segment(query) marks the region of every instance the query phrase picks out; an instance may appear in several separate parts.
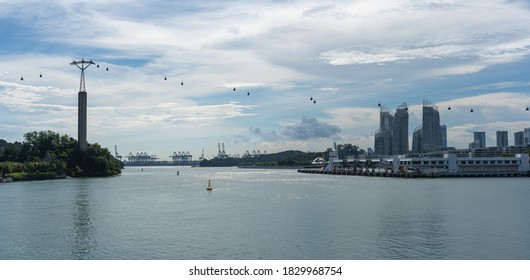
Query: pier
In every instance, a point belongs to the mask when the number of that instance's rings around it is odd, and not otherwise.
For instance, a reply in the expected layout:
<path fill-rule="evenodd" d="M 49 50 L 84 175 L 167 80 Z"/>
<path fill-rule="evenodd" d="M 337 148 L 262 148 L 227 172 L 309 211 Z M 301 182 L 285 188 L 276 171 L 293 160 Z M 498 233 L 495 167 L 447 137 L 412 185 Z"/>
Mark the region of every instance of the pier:
<path fill-rule="evenodd" d="M 348 157 L 345 159 L 339 159 L 337 149 L 334 143 L 334 149 L 329 152 L 329 158 L 325 166 L 321 168 L 303 168 L 298 170 L 299 173 L 339 175 L 385 177 L 410 178 L 464 177 L 530 177 L 530 154 L 516 154 L 512 156 L 496 157 L 474 157 L 469 154 L 466 156 L 459 156 L 454 153 L 434 154 L 424 154 L 420 157 L 410 157 L 407 155 L 396 155 L 388 157 L 370 158 Z"/>
<path fill-rule="evenodd" d="M 447 173 L 398 173 L 386 172 L 378 170 L 370 171 L 359 171 L 344 169 L 331 170 L 315 169 L 297 169 L 298 173 L 320 174 L 331 175 L 359 176 L 382 177 L 405 178 L 449 178 L 460 177 L 458 178 L 467 177 L 525 177 L 530 176 L 530 174 L 526 174 L 515 172 L 484 172 L 462 173 L 453 173 L 455 174 Z"/>

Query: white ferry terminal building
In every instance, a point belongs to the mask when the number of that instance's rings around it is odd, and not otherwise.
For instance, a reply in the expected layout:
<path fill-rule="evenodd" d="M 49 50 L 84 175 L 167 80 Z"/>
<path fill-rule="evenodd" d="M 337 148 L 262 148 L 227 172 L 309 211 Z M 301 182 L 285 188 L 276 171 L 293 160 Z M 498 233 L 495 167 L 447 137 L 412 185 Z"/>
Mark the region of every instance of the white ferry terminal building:
<path fill-rule="evenodd" d="M 434 152 L 422 154 L 397 155 L 385 157 L 348 157 L 345 159 L 339 159 L 336 148 L 329 153 L 329 159 L 326 165 L 320 169 L 302 169 L 298 172 L 307 173 L 315 173 L 349 175 L 383 176 L 402 177 L 482 177 L 505 176 L 530 176 L 530 156 L 526 153 L 519 153 L 512 156 L 474 156 L 472 152 L 468 150 L 458 150 Z"/>

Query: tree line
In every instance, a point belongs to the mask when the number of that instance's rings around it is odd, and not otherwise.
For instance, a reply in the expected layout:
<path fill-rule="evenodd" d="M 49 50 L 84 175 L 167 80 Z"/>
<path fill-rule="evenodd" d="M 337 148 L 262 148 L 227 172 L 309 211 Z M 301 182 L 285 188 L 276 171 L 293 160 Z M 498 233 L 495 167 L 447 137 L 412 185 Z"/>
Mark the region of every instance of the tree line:
<path fill-rule="evenodd" d="M 74 177 L 79 177 L 110 176 L 120 174 L 122 166 L 120 162 L 114 158 L 108 149 L 101 147 L 98 143 L 88 145 L 86 151 L 80 151 L 78 148 L 78 141 L 67 135 L 61 135 L 52 131 L 35 131 L 24 134 L 24 141 L 11 143 L 4 140 L 0 139 L 0 176 L 5 177 L 10 176 L 13 180 L 36 179 L 46 179 L 69 176 Z"/>
<path fill-rule="evenodd" d="M 303 166 L 310 165 L 315 158 L 321 157 L 328 161 L 328 153 L 333 150 L 330 148 L 322 152 L 305 152 L 292 150 L 262 155 L 256 157 L 238 158 L 216 158 L 208 160 L 203 160 L 200 164 L 201 167 L 223 166 Z M 337 150 L 340 158 L 344 159 L 348 156 L 357 156 L 367 154 L 364 150 L 355 145 L 347 143 L 349 144 L 341 144 L 337 145 Z"/>

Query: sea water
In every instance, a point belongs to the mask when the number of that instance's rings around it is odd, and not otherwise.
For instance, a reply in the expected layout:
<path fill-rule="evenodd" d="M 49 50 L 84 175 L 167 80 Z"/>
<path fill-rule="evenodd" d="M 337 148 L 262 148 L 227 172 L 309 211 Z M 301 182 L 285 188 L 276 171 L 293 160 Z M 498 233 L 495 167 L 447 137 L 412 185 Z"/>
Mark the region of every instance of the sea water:
<path fill-rule="evenodd" d="M 126 167 L 121 176 L 106 178 L 72 178 L 61 180 L 20 182 L 0 184 L 0 259 L 296 259 L 530 259 L 530 177 L 502 178 L 451 178 L 417 179 L 300 174 L 293 170 L 274 170 L 221 168 L 158 167 Z M 206 191 L 209 179 L 214 191 Z"/>

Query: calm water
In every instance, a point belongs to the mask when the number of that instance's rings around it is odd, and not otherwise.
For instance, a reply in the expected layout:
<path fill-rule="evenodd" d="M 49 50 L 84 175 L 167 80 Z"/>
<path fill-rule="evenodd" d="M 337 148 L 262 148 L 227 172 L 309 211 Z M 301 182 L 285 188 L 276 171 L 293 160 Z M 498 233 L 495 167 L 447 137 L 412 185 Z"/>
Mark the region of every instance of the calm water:
<path fill-rule="evenodd" d="M 530 259 L 530 178 L 428 179 L 399 179 L 301 174 L 291 170 L 250 170 L 230 168 L 143 167 L 127 167 L 122 176 L 110 178 L 76 179 L 0 184 L 0 259 Z M 210 193 L 205 190 L 209 178 L 215 190 Z"/>

